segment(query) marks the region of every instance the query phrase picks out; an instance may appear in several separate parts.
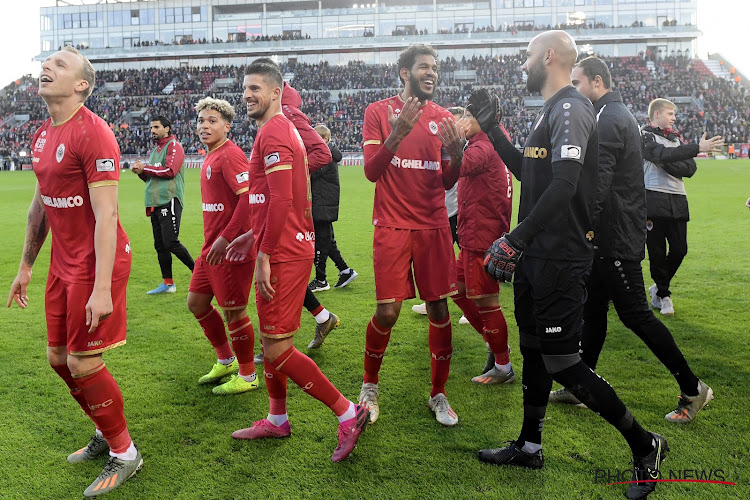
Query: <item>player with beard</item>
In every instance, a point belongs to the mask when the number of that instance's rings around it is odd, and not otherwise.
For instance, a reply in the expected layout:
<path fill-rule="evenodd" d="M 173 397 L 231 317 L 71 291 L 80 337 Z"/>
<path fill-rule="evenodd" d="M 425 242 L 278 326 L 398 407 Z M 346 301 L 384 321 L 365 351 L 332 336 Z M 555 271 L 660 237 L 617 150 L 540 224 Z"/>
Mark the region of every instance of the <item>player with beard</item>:
<path fill-rule="evenodd" d="M 171 131 L 171 123 L 166 117 L 158 115 L 150 123 L 152 140 L 157 144 L 151 153 L 148 164 L 143 164 L 139 159 L 130 169 L 146 183 L 145 196 L 146 214 L 151 220 L 155 247 L 162 275 L 163 283 L 146 293 L 150 295 L 176 292 L 172 271 L 172 254 L 174 253 L 192 272 L 194 268 L 194 261 L 189 252 L 179 240 L 180 222 L 184 204 L 184 150 Z"/>
<path fill-rule="evenodd" d="M 300 316 L 314 257 L 314 234 L 312 221 L 310 183 L 304 144 L 296 128 L 284 115 L 281 108 L 283 77 L 275 65 L 256 63 L 247 68 L 243 83 L 243 97 L 247 105 L 248 116 L 256 121 L 258 128 L 250 159 L 250 200 L 252 233 L 231 246 L 229 258 L 242 257 L 250 252 L 246 244 L 254 238 L 254 248 L 257 253 L 256 276 L 256 303 L 265 360 L 264 368 L 270 405 L 268 417 L 255 422 L 252 427 L 236 431 L 231 435 L 237 439 L 281 438 L 292 434 L 286 408 L 288 376 L 308 394 L 322 402 L 331 409 L 339 420 L 338 444 L 331 458 L 335 462 L 341 461 L 351 453 L 369 418 L 367 408 L 348 401 L 324 375 L 314 361 L 297 350 L 293 344 L 294 336 L 300 328 Z"/>
<path fill-rule="evenodd" d="M 624 437 L 632 451 L 634 480 L 658 477 L 660 465 L 668 450 L 666 439 L 642 428 L 608 383 L 593 372 L 582 360 L 579 352 L 586 281 L 591 269 L 593 254 L 592 212 L 597 178 L 598 138 L 593 105 L 571 85 L 571 71 L 578 55 L 574 40 L 565 31 L 548 31 L 534 37 L 528 45 L 527 59 L 522 68 L 528 74 L 527 87 L 531 93 L 541 92 L 546 102 L 534 122 L 522 154 L 514 148 L 497 124 L 498 98 L 479 90 L 468 100 L 478 121 L 488 133 L 499 155 L 521 183 L 518 226 L 491 245 L 485 258 L 486 270 L 498 280 L 508 281 L 514 276 L 514 302 L 523 359 L 523 385 L 524 419 L 519 437 L 504 448 L 480 450 L 479 460 L 494 464 L 542 468 L 541 436 L 548 396 L 553 379 L 565 386 L 582 402 L 616 428 Z M 630 484 L 627 498 L 644 498 L 655 488 L 656 482 L 635 482 Z"/>
<path fill-rule="evenodd" d="M 457 425 L 458 418 L 445 396 L 445 385 L 448 379 L 452 352 L 452 330 L 446 298 L 457 293 L 455 261 L 451 230 L 445 204 L 445 189 L 451 187 L 443 175 L 443 167 L 460 167 L 465 140 L 455 133 L 455 125 L 449 112 L 431 101 L 438 83 L 437 53 L 428 45 L 414 45 L 403 51 L 398 60 L 399 76 L 405 88 L 401 94 L 370 104 L 365 111 L 363 137 L 366 178 L 376 183 L 373 213 L 373 261 L 377 303 L 376 310 L 366 329 L 363 384 L 359 400 L 370 409 L 370 422 L 375 422 L 379 414 L 379 372 L 392 329 L 398 319 L 403 301 L 415 297 L 415 280 L 421 297 L 425 302 L 430 323 L 428 340 L 431 357 L 431 390 L 428 406 L 435 414 L 438 422 L 447 426 Z M 443 151 L 438 125 L 444 121 L 452 130 L 452 139 Z"/>
<path fill-rule="evenodd" d="M 311 125 L 311 121 L 300 108 L 302 104 L 301 98 L 297 90 L 284 81 L 282 92 L 281 102 L 283 115 L 290 120 L 297 129 L 304 144 L 308 160 L 308 168 L 310 173 L 320 170 L 332 161 L 331 153 L 327 145 Z M 304 306 L 316 320 L 316 328 L 315 335 L 308 345 L 308 349 L 313 349 L 321 347 L 326 337 L 340 325 L 339 317 L 325 308 L 316 297 L 313 288 L 308 288 L 305 297 Z M 358 277 L 355 271 L 349 269 L 341 272 L 337 286 L 343 286 Z M 258 58 L 253 63 L 262 64 L 270 64 L 278 68 L 276 62 L 269 58 Z M 256 363 L 263 363 L 263 354 L 259 353 L 256 357 Z"/>
<path fill-rule="evenodd" d="M 109 460 L 99 476 L 84 492 L 84 496 L 92 497 L 112 491 L 138 472 L 143 463 L 141 455 L 132 442 L 124 414 L 124 401 L 117 383 L 102 361 L 103 353 L 126 343 L 126 291 L 131 265 L 130 243 L 119 221 L 117 200 L 118 194 L 120 151 L 113 133 L 107 123 L 83 105 L 95 87 L 95 71 L 89 60 L 72 47 L 66 47 L 44 59 L 39 80 L 39 94 L 47 106 L 50 116 L 35 133 L 32 144 L 34 172 L 38 181 L 28 214 L 22 261 L 8 297 L 8 308 L 15 302 L 22 308 L 28 307 L 27 288 L 31 278 L 33 265 L 50 229 L 52 233 L 51 253 L 45 298 L 47 333 L 47 359 L 53 369 L 70 389 L 70 394 L 96 426 L 96 432 L 87 446 L 67 456 L 68 463 L 78 463 L 95 459 L 109 451 Z"/>

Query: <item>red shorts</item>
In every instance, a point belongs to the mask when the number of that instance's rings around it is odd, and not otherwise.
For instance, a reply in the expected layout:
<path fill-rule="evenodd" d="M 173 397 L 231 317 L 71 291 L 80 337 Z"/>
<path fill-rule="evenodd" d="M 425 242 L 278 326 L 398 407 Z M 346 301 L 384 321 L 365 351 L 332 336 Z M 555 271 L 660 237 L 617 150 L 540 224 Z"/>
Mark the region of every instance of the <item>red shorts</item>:
<path fill-rule="evenodd" d="M 250 260 L 236 264 L 230 264 L 224 263 L 216 265 L 208 265 L 202 257 L 197 257 L 189 288 L 189 292 L 215 296 L 220 308 L 227 310 L 238 310 L 243 309 L 247 306 L 250 291 L 252 287 L 255 260 Z"/>
<path fill-rule="evenodd" d="M 256 288 L 256 304 L 260 327 L 259 328 L 260 336 L 269 338 L 280 339 L 293 336 L 300 328 L 302 310 L 312 267 L 313 259 L 278 263 L 271 263 L 271 285 L 275 291 L 274 297 L 270 301 L 263 298 Z"/>
<path fill-rule="evenodd" d="M 128 278 L 112 281 L 111 292 L 113 311 L 109 317 L 101 321 L 93 333 L 88 333 L 90 326 L 86 324 L 86 306 L 93 290 L 94 283 L 67 283 L 51 273 L 48 276 L 45 298 L 45 308 L 47 327 L 47 342 L 50 347 L 67 346 L 67 353 L 75 355 L 95 355 L 126 343 L 127 316 L 126 311 L 126 295 Z"/>
<path fill-rule="evenodd" d="M 456 265 L 458 282 L 464 282 L 466 291 L 465 294 L 467 298 L 474 299 L 499 295 L 499 283 L 490 277 L 485 270 L 483 262 L 485 253 L 462 249 L 459 254 Z"/>
<path fill-rule="evenodd" d="M 377 303 L 399 302 L 415 297 L 415 281 L 422 301 L 436 301 L 454 295 L 457 291 L 455 268 L 455 253 L 453 248 L 451 228 L 447 227 L 438 229 L 418 230 L 400 229 L 376 226 L 374 230 L 373 247 L 373 262 Z"/>

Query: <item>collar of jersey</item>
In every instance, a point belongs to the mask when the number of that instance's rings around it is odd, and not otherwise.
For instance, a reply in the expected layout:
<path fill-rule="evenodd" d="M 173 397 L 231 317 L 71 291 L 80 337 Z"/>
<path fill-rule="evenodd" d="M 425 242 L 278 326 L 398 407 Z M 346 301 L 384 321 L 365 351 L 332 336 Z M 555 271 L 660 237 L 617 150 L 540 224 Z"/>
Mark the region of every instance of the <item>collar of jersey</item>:
<path fill-rule="evenodd" d="M 228 138 L 224 138 L 226 139 L 220 144 L 214 148 L 207 151 L 209 154 L 214 152 L 227 143 L 229 140 Z"/>
<path fill-rule="evenodd" d="M 83 102 L 78 105 L 74 111 L 68 118 L 61 122 L 57 124 L 53 124 L 50 126 L 54 127 L 58 127 L 63 125 L 72 119 L 78 112 L 84 104 Z"/>

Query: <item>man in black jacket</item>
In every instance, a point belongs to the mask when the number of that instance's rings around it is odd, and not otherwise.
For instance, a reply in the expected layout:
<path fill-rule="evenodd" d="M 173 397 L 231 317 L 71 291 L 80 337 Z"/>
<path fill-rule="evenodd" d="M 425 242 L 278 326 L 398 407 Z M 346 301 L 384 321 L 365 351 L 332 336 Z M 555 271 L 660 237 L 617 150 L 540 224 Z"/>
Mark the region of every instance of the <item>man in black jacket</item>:
<path fill-rule="evenodd" d="M 570 76 L 577 57 L 575 41 L 565 31 L 548 31 L 534 37 L 529 44 L 523 70 L 528 76 L 526 86 L 531 93 L 540 92 L 545 100 L 544 106 L 533 123 L 522 154 L 517 151 L 497 125 L 497 96 L 482 98 L 483 92 L 471 94 L 467 108 L 487 134 L 504 163 L 521 182 L 518 224 L 512 231 L 493 243 L 485 257 L 485 269 L 497 279 L 507 281 L 513 276 L 515 313 L 523 362 L 522 373 L 524 415 L 519 438 L 503 448 L 480 450 L 478 459 L 488 463 L 539 468 L 543 467 L 542 430 L 553 379 L 571 390 L 576 397 L 618 430 L 633 452 L 633 477 L 639 480 L 658 477 L 660 465 L 668 450 L 666 439 L 644 430 L 608 383 L 592 371 L 581 359 L 579 351 L 586 293 L 585 284 L 591 268 L 594 253 L 591 215 L 597 178 L 598 135 L 593 105 L 572 86 Z M 629 485 L 627 498 L 644 498 L 655 488 L 656 482 L 639 482 Z M 487 99 L 495 105 L 484 106 Z"/>
<path fill-rule="evenodd" d="M 649 105 L 648 114 L 650 123 L 641 129 L 644 161 L 643 165 L 647 204 L 648 228 L 647 239 L 651 276 L 655 283 L 650 287 L 651 305 L 665 315 L 674 315 L 674 309 L 669 288 L 671 282 L 687 252 L 687 223 L 689 219 L 688 203 L 683 178 L 692 176 L 697 169 L 694 158 L 698 153 L 717 150 L 725 144 L 719 135 L 707 140 L 705 132 L 698 144 L 684 144 L 680 136 L 673 128 L 676 106 L 667 99 L 655 99 Z"/>
<path fill-rule="evenodd" d="M 339 280 L 334 286 L 338 288 L 344 287 L 358 277 L 358 273 L 346 264 L 337 246 L 333 230 L 333 224 L 338 218 L 340 195 L 340 186 L 338 168 L 338 163 L 342 160 L 342 155 L 338 148 L 330 142 L 331 132 L 325 125 L 317 125 L 315 129 L 330 149 L 332 157 L 331 163 L 310 175 L 312 195 L 312 212 L 316 238 L 315 242 L 316 252 L 315 261 L 316 277 L 309 285 L 309 289 L 314 292 L 328 290 L 330 286 L 326 278 L 326 263 L 329 256 L 339 270 Z"/>
<path fill-rule="evenodd" d="M 673 423 L 688 423 L 713 397 L 712 389 L 694 375 L 667 327 L 656 318 L 650 309 L 646 298 L 641 263 L 645 256 L 646 226 L 646 198 L 642 169 L 641 138 L 637 122 L 622 101 L 620 93 L 611 91 L 611 77 L 607 64 L 595 57 L 588 57 L 574 66 L 571 77 L 573 85 L 593 103 L 598 119 L 598 176 L 593 214 L 594 242 L 594 262 L 587 286 L 588 296 L 584 307 L 581 358 L 594 371 L 606 336 L 609 303 L 611 299 L 622 322 L 644 341 L 661 362 L 668 368 L 678 382 L 682 394 L 675 410 L 666 415 L 666 420 Z M 549 402 L 579 404 L 580 402 L 566 387 L 550 393 Z"/>

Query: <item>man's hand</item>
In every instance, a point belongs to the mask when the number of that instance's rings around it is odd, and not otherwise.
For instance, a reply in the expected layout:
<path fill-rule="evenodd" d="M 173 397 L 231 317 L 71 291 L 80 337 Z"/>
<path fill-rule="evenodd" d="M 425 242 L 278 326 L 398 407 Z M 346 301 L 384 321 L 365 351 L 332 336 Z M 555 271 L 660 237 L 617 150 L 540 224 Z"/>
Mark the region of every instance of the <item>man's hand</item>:
<path fill-rule="evenodd" d="M 413 97 L 409 97 L 405 102 L 399 115 L 395 117 L 392 106 L 388 105 L 388 120 L 392 128 L 391 132 L 384 144 L 390 151 L 395 152 L 403 139 L 410 133 L 414 126 L 422 115 L 421 104 L 417 98 Z"/>
<path fill-rule="evenodd" d="M 141 174 L 143 171 L 145 166 L 144 165 L 140 160 L 137 160 L 131 167 L 131 171 L 136 174 Z"/>
<path fill-rule="evenodd" d="M 717 135 L 709 139 L 706 139 L 707 133 L 704 132 L 699 142 L 699 152 L 716 152 L 720 151 L 720 148 L 723 147 L 724 143 L 723 137 Z"/>
<path fill-rule="evenodd" d="M 270 255 L 260 252 L 259 252 L 257 257 L 255 277 L 256 289 L 260 293 L 262 297 L 269 301 L 273 299 L 275 292 L 274 288 L 271 286 L 270 265 Z"/>
<path fill-rule="evenodd" d="M 486 272 L 497 281 L 506 282 L 510 282 L 518 262 L 523 251 L 523 245 L 512 238 L 510 234 L 505 233 L 502 237 L 495 241 L 485 254 L 484 263 Z"/>
<path fill-rule="evenodd" d="M 233 262 L 243 261 L 251 251 L 255 241 L 255 239 L 252 229 L 234 239 L 226 248 L 226 260 Z"/>
<path fill-rule="evenodd" d="M 466 140 L 465 129 L 457 124 L 451 119 L 443 118 L 439 126 L 438 134 L 440 139 L 444 146 L 446 151 L 452 160 L 462 158 Z"/>
<path fill-rule="evenodd" d="M 497 125 L 502 117 L 502 111 L 499 100 L 496 94 L 492 93 L 486 89 L 477 89 L 470 95 L 466 109 L 478 122 L 483 132 L 487 132 Z"/>
<path fill-rule="evenodd" d="M 746 206 L 749 210 L 750 208 L 750 198 L 749 198 L 746 203 Z"/>
<path fill-rule="evenodd" d="M 113 307 L 111 295 L 111 290 L 99 290 L 95 287 L 85 307 L 86 315 L 86 325 L 90 325 L 89 333 L 93 333 L 98 326 L 100 322 L 108 318 L 113 313 Z"/>
<path fill-rule="evenodd" d="M 22 265 L 18 272 L 16 277 L 11 287 L 8 299 L 7 306 L 9 309 L 14 301 L 23 309 L 27 307 L 29 299 L 27 293 L 27 287 L 31 279 L 32 273 L 32 269 Z"/>
<path fill-rule="evenodd" d="M 210 265 L 216 265 L 221 263 L 224 259 L 226 253 L 227 247 L 229 243 L 227 239 L 220 235 L 215 241 L 212 246 L 206 258 L 206 262 Z"/>

